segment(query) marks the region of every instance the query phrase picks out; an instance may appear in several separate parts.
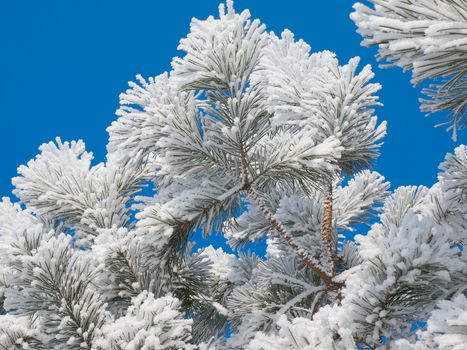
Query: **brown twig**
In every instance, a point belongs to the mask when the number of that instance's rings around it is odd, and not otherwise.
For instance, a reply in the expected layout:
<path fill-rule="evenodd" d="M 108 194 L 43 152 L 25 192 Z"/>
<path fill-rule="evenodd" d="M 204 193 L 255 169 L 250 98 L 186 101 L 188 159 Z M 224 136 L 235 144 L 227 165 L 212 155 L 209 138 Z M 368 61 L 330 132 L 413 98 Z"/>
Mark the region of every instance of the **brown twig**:
<path fill-rule="evenodd" d="M 294 241 L 293 237 L 288 234 L 285 228 L 274 216 L 270 209 L 265 205 L 264 201 L 259 198 L 254 190 L 251 187 L 248 192 L 251 198 L 256 201 L 260 210 L 271 225 L 278 233 L 289 245 L 294 251 L 311 270 L 315 272 L 326 285 L 330 285 L 333 284 L 332 280 L 332 276 L 330 276 L 319 266 L 319 262 L 311 256 L 302 248 Z"/>
<path fill-rule="evenodd" d="M 336 267 L 335 260 L 334 245 L 332 233 L 332 226 L 333 214 L 332 216 L 333 208 L 333 199 L 332 182 L 329 186 L 327 195 L 324 204 L 323 211 L 322 234 L 322 240 L 324 248 L 324 252 L 326 259 L 329 264 L 332 277 L 336 276 Z"/>

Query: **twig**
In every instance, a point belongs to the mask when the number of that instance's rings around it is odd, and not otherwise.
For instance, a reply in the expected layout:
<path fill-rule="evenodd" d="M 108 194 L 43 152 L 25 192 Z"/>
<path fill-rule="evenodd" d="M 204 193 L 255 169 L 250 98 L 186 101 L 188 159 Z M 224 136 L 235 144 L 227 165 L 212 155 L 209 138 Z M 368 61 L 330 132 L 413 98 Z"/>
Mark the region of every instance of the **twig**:
<path fill-rule="evenodd" d="M 323 213 L 322 232 L 322 240 L 324 248 L 324 254 L 325 260 L 329 267 L 330 273 L 333 278 L 336 274 L 335 256 L 334 252 L 332 232 L 332 223 L 333 215 L 332 217 L 333 205 L 333 201 L 332 182 L 329 186 L 327 196 L 324 203 Z"/>
<path fill-rule="evenodd" d="M 323 282 L 327 285 L 332 284 L 332 276 L 328 275 L 326 271 L 324 271 L 317 260 L 309 255 L 303 248 L 299 247 L 297 243 L 294 241 L 293 237 L 288 234 L 285 227 L 275 218 L 270 210 L 265 204 L 263 200 L 259 198 L 253 188 L 250 188 L 248 192 L 251 198 L 256 201 L 260 210 L 265 217 L 278 233 L 289 245 L 308 267 L 318 275 Z"/>

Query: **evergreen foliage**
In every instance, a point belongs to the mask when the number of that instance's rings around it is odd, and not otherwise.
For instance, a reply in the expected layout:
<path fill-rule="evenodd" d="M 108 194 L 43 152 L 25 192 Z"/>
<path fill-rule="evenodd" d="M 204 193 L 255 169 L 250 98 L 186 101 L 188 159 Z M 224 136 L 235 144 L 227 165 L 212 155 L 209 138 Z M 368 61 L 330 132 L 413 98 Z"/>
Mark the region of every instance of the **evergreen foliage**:
<path fill-rule="evenodd" d="M 454 140 L 456 140 L 457 132 L 466 126 L 465 114 L 467 94 L 467 4 L 464 0 L 368 0 L 374 5 L 374 9 L 358 2 L 354 6 L 355 12 L 351 14 L 351 18 L 358 25 L 358 31 L 364 38 L 362 44 L 366 46 L 378 46 L 378 53 L 377 58 L 388 62 L 382 67 L 398 66 L 405 70 L 412 70 L 412 84 L 417 85 L 425 81 L 432 81 L 423 91 L 427 98 L 420 98 L 422 111 L 430 113 L 442 111 L 447 111 L 448 121 L 439 125 L 448 125 L 447 129 L 452 131 Z"/>
<path fill-rule="evenodd" d="M 359 69 L 357 57 L 342 65 L 331 51 L 311 53 L 308 45 L 286 30 L 278 37 L 246 11 L 235 13 L 232 1 L 220 5 L 219 17 L 192 21 L 190 33 L 179 44 L 185 56 L 174 58 L 171 72 L 150 79 L 138 78 L 121 97 L 117 120 L 108 128 L 109 138 L 107 160 L 95 166 L 82 141 L 42 144 L 39 156 L 18 169 L 19 176 L 13 179 L 18 204 L 5 197 L 0 204 L 0 349 L 92 349 L 96 350 L 177 349 L 221 350 L 226 349 L 340 349 L 379 348 L 410 349 L 435 348 L 462 349 L 466 341 L 467 256 L 463 246 L 467 235 L 467 148 L 462 144 L 440 164 L 439 181 L 430 188 L 409 186 L 390 191 L 390 184 L 371 168 L 378 155 L 387 126 L 375 114 L 380 86 L 374 82 L 370 65 Z M 191 237 L 197 230 L 205 236 L 223 233 L 236 254 L 228 254 L 211 246 L 195 249 Z M 267 237 L 267 254 L 264 258 L 243 250 L 246 244 Z M 371 226 L 367 235 L 353 235 L 364 224 Z M 153 195 L 142 196 L 140 190 L 146 185 L 154 188 Z"/>

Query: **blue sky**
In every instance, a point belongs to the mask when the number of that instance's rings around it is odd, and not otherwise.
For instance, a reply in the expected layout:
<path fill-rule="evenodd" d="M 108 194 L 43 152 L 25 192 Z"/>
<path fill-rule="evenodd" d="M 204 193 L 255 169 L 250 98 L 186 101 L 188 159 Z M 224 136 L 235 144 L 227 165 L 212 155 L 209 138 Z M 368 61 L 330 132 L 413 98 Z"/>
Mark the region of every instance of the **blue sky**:
<path fill-rule="evenodd" d="M 176 49 L 180 38 L 187 34 L 191 17 L 204 18 L 217 12 L 218 0 L 176 1 L 131 0 L 53 0 L 2 1 L 0 8 L 0 91 L 1 149 L 0 196 L 11 195 L 11 177 L 16 176 L 16 168 L 36 155 L 38 146 L 59 136 L 64 140 L 83 139 L 98 161 L 103 161 L 108 137 L 105 129 L 115 118 L 114 112 L 118 105 L 118 95 L 126 89 L 127 83 L 140 73 L 145 77 L 157 75 L 170 68 L 171 58 L 178 54 Z M 336 52 L 341 62 L 346 62 L 350 57 L 360 56 L 363 64 L 371 63 L 376 73 L 375 81 L 382 83 L 381 100 L 385 106 L 378 109 L 379 117 L 388 121 L 388 130 L 381 156 L 375 168 L 396 186 L 412 184 L 432 185 L 436 180 L 437 166 L 447 152 L 452 151 L 457 144 L 465 142 L 465 132 L 455 144 L 443 129 L 432 127 L 445 119 L 440 115 L 427 118 L 418 110 L 419 89 L 411 88 L 409 73 L 404 73 L 398 68 L 387 70 L 378 69 L 374 55 L 376 50 L 360 47 L 361 39 L 349 17 L 353 1 L 345 0 L 311 1 L 290 0 L 286 1 L 236 0 L 235 5 L 238 11 L 248 7 L 254 16 L 266 24 L 268 29 L 279 33 L 286 27 L 312 45 L 314 52 L 326 49 Z"/>

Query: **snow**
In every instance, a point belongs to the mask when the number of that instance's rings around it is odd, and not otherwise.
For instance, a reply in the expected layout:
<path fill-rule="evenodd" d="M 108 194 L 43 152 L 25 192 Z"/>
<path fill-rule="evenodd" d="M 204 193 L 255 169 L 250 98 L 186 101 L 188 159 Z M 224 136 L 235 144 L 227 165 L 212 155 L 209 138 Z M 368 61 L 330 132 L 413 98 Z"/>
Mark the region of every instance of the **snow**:
<path fill-rule="evenodd" d="M 450 111 L 454 112 L 454 118 L 450 118 L 448 130 L 452 130 L 454 140 L 458 129 L 463 128 L 465 94 L 458 92 L 463 90 L 463 78 L 457 79 L 457 73 L 463 71 L 461 57 L 465 55 L 467 48 L 466 34 L 467 26 L 465 15 L 466 8 L 463 0 L 446 1 L 432 0 L 407 1 L 403 0 L 386 0 L 380 4 L 378 0 L 371 0 L 375 5 L 374 9 L 359 3 L 354 4 L 354 11 L 350 17 L 358 27 L 358 32 L 364 37 L 362 44 L 366 46 L 377 45 L 379 50 L 377 58 L 398 66 L 406 70 L 412 70 L 412 81 L 415 86 L 426 80 L 435 80 L 444 77 L 443 83 L 432 85 L 431 89 L 424 90 L 430 99 L 422 99 L 421 109 L 426 112 Z M 447 83 L 452 84 L 449 91 L 458 91 L 452 95 L 443 88 Z M 450 103 L 444 103 L 450 99 Z"/>
<path fill-rule="evenodd" d="M 220 280 L 227 280 L 229 275 L 231 272 L 230 264 L 231 266 L 231 261 L 235 259 L 235 256 L 232 254 L 227 254 L 220 248 L 215 249 L 212 245 L 205 248 L 201 248 L 199 251 L 202 255 L 206 257 L 207 260 L 211 262 L 211 270 L 214 275 Z"/>
<path fill-rule="evenodd" d="M 97 349 L 113 349 L 116 347 L 130 350 L 143 349 L 165 349 L 169 350 L 174 348 L 188 350 L 196 349 L 196 347 L 187 343 L 191 337 L 190 333 L 192 320 L 183 319 L 181 313 L 177 309 L 180 305 L 179 301 L 175 298 L 168 296 L 162 298 L 156 299 L 152 293 L 143 292 L 132 300 L 132 304 L 128 310 L 126 315 L 103 327 L 101 337 L 96 341 Z"/>
<path fill-rule="evenodd" d="M 312 52 L 309 44 L 295 38 L 290 29 L 277 36 L 246 11 L 235 13 L 232 0 L 219 7 L 219 16 L 191 22 L 190 33 L 179 42 L 183 57 L 173 58 L 172 71 L 153 78 L 137 77 L 120 96 L 119 118 L 110 125 L 107 161 L 94 166 L 82 140 L 65 142 L 60 139 L 41 145 L 39 155 L 21 167 L 13 181 L 19 204 L 5 198 L 0 203 L 0 300 L 7 315 L 0 315 L 0 343 L 24 348 L 153 349 L 332 349 L 380 348 L 386 344 L 397 349 L 446 348 L 460 350 L 467 344 L 467 313 L 465 293 L 467 254 L 462 244 L 467 240 L 467 148 L 460 144 L 441 164 L 437 183 L 430 187 L 405 186 L 393 190 L 382 175 L 371 170 L 371 164 L 378 157 L 387 124 L 375 115 L 380 84 L 373 82 L 374 75 L 369 64 L 360 69 L 357 56 L 341 65 L 332 51 Z M 353 16 L 366 45 L 378 44 L 380 57 L 413 71 L 415 83 L 438 76 L 454 60 L 464 56 L 466 27 L 457 10 L 461 0 L 423 0 L 419 1 L 383 0 L 373 9 L 357 3 Z M 193 251 L 192 236 L 196 231 L 206 236 L 223 233 L 238 256 L 210 246 Z M 241 251 L 245 244 L 267 236 L 267 256 L 263 258 Z M 331 243 L 323 241 L 323 220 L 326 198 L 332 198 Z M 369 233 L 347 242 L 345 232 L 356 231 L 374 217 Z M 136 195 L 147 182 L 154 184 L 154 193 L 145 197 Z M 426 321 L 426 328 L 414 332 L 414 321 Z M 437 57 L 446 47 L 456 52 Z"/>

